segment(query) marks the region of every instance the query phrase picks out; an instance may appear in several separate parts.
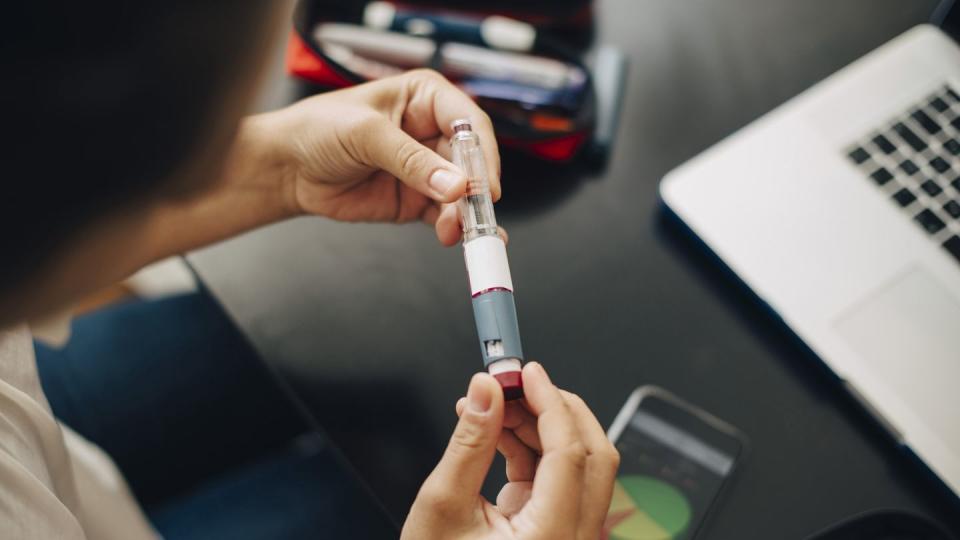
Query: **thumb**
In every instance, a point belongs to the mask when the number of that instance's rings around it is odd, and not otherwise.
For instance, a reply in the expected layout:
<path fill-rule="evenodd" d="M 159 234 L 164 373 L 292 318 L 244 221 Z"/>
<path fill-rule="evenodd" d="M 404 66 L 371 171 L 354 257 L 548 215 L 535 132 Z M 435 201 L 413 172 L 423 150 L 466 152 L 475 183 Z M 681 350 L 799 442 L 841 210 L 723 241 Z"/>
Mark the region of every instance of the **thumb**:
<path fill-rule="evenodd" d="M 502 429 L 504 406 L 502 388 L 493 377 L 485 373 L 478 373 L 472 378 L 468 391 L 464 410 L 441 460 L 426 482 L 424 488 L 448 501 L 456 500 L 463 503 L 471 503 L 475 501 L 495 455 L 497 443 Z"/>
<path fill-rule="evenodd" d="M 455 202 L 466 190 L 466 177 L 456 166 L 412 137 L 384 117 L 378 124 L 374 136 L 366 137 L 364 143 L 368 146 L 366 154 L 375 166 L 391 174 L 405 184 L 430 198 L 440 202 Z"/>

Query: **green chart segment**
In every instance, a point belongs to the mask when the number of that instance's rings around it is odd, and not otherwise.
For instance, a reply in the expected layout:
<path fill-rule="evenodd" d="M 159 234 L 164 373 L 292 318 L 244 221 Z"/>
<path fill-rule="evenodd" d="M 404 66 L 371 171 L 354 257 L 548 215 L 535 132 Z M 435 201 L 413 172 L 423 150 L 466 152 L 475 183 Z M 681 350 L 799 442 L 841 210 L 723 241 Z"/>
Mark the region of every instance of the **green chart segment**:
<path fill-rule="evenodd" d="M 616 483 L 605 527 L 609 540 L 673 540 L 686 531 L 690 523 L 691 507 L 685 496 L 675 488 L 653 477 L 634 475 L 619 477 Z"/>

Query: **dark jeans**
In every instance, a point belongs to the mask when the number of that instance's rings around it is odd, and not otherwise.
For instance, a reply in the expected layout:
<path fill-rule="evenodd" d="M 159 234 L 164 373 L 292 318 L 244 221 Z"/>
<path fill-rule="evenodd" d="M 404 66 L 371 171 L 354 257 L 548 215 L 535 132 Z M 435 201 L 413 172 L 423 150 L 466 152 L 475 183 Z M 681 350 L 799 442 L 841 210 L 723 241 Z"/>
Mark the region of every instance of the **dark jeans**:
<path fill-rule="evenodd" d="M 351 473 L 334 448 L 305 421 L 254 351 L 206 292 L 153 301 L 135 301 L 112 307 L 75 319 L 70 344 L 60 351 L 37 344 L 37 362 L 42 385 L 56 417 L 102 448 L 116 461 L 152 523 L 167 540 L 202 539 L 396 538 L 396 529 Z"/>

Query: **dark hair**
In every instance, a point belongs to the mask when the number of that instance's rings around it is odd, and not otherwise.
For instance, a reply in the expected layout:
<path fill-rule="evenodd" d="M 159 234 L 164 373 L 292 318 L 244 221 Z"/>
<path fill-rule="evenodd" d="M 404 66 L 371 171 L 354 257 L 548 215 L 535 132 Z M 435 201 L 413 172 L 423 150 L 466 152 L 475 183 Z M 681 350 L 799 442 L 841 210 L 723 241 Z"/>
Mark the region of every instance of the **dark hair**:
<path fill-rule="evenodd" d="M 191 157 L 202 133 L 215 118 L 221 98 L 249 67 L 240 63 L 253 57 L 253 48 L 263 36 L 271 2 L 262 0 L 146 0 L 139 2 L 110 0 L 91 2 L 12 2 L 2 8 L 5 29 L 0 38 L 0 116 L 6 134 L 0 172 L 3 176 L 0 207 L 0 292 L 14 286 L 42 265 L 77 230 L 99 216 L 161 193 L 191 188 L 172 182 L 173 173 Z"/>

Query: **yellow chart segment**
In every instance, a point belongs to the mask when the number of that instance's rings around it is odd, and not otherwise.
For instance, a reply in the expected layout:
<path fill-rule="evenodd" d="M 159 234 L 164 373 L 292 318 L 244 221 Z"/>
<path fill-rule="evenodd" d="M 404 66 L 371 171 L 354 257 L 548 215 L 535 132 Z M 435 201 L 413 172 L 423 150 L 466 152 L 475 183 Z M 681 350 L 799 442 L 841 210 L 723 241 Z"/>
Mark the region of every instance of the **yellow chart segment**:
<path fill-rule="evenodd" d="M 617 479 L 605 527 L 606 538 L 613 540 L 673 540 L 687 529 L 691 515 L 691 508 L 685 497 L 675 488 L 656 479 L 645 476 L 624 476 Z"/>

